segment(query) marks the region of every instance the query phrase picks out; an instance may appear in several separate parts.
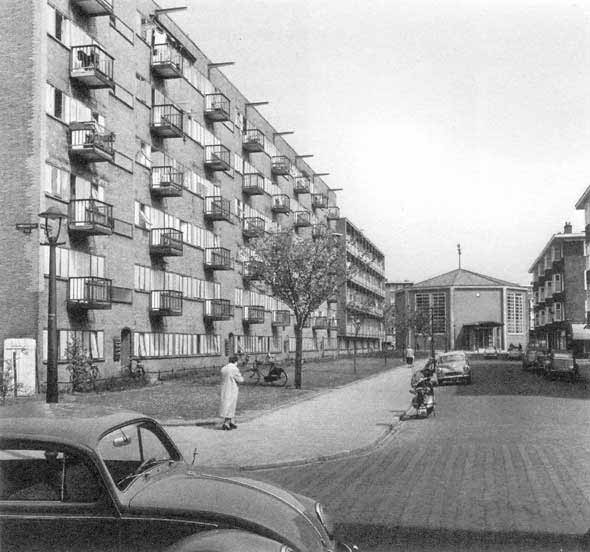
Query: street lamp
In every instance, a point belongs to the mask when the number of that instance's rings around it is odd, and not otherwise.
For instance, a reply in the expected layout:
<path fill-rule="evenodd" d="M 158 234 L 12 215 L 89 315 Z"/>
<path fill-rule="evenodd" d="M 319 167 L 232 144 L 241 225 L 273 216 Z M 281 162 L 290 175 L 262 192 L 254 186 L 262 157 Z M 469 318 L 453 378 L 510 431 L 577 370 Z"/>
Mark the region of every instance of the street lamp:
<path fill-rule="evenodd" d="M 61 230 L 62 223 L 68 216 L 57 207 L 51 206 L 46 211 L 39 214 L 39 216 L 44 222 L 44 230 L 47 241 L 45 245 L 49 245 L 49 278 L 48 301 L 48 329 L 47 352 L 47 366 L 46 403 L 58 403 L 57 341 L 56 304 L 56 246 L 63 244 L 58 242 L 59 235 Z"/>

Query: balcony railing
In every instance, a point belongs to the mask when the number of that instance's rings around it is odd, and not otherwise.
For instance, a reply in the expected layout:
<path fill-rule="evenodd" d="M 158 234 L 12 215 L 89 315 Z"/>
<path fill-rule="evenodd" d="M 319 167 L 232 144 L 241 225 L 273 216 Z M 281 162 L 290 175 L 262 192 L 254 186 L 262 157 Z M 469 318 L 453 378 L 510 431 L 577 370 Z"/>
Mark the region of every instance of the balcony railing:
<path fill-rule="evenodd" d="M 155 228 L 150 230 L 150 253 L 152 254 L 164 256 L 183 256 L 183 237 L 181 231 L 173 228 Z"/>
<path fill-rule="evenodd" d="M 114 226 L 114 221 L 112 211 L 112 205 L 100 201 L 95 199 L 75 199 L 70 201 L 68 212 L 68 227 L 71 232 L 76 232 L 87 235 L 108 235 L 112 234 Z"/>
<path fill-rule="evenodd" d="M 150 306 L 149 308 L 150 314 L 160 316 L 181 316 L 183 308 L 183 294 L 181 291 L 171 290 L 153 290 L 150 295 Z"/>
<path fill-rule="evenodd" d="M 328 321 L 328 329 L 333 330 L 339 329 L 338 328 L 338 319 L 336 318 L 329 318 Z"/>
<path fill-rule="evenodd" d="M 291 163 L 290 159 L 286 156 L 275 156 L 271 158 L 271 172 L 276 175 L 290 175 Z"/>
<path fill-rule="evenodd" d="M 151 60 L 151 66 L 153 74 L 158 77 L 164 79 L 179 78 L 183 76 L 183 58 L 181 54 L 173 45 L 167 43 L 154 45 Z"/>
<path fill-rule="evenodd" d="M 205 146 L 205 157 L 204 164 L 206 168 L 212 171 L 229 171 L 231 168 L 231 153 L 228 148 L 220 144 L 216 145 L 211 145 Z"/>
<path fill-rule="evenodd" d="M 318 193 L 314 193 L 311 197 L 311 204 L 314 209 L 326 209 L 328 205 L 328 196 L 324 194 Z"/>
<path fill-rule="evenodd" d="M 264 233 L 265 228 L 264 219 L 257 217 L 245 217 L 242 227 L 242 232 L 246 238 L 256 238 L 260 236 Z"/>
<path fill-rule="evenodd" d="M 306 211 L 297 211 L 293 214 L 295 215 L 294 226 L 297 227 L 307 227 L 311 226 L 310 212 Z"/>
<path fill-rule="evenodd" d="M 251 153 L 258 152 L 264 152 L 265 144 L 265 136 L 260 130 L 256 129 L 249 129 L 244 132 L 243 137 L 243 142 L 242 146 L 244 150 Z"/>
<path fill-rule="evenodd" d="M 295 178 L 293 188 L 294 193 L 299 195 L 300 194 L 306 194 L 310 193 L 310 179 L 306 176 L 300 176 Z"/>
<path fill-rule="evenodd" d="M 339 219 L 340 217 L 340 212 L 339 207 L 335 206 L 330 206 L 332 207 L 328 207 L 327 218 L 330 219 Z"/>
<path fill-rule="evenodd" d="M 162 197 L 178 197 L 183 195 L 184 172 L 175 167 L 171 166 L 152 166 L 151 183 L 151 192 L 155 195 Z"/>
<path fill-rule="evenodd" d="M 290 325 L 290 312 L 286 310 L 276 310 L 272 312 L 271 324 L 274 326 L 280 326 L 284 327 Z"/>
<path fill-rule="evenodd" d="M 313 224 L 312 227 L 312 238 L 316 239 L 326 234 L 328 230 L 325 224 L 319 223 L 317 224 Z"/>
<path fill-rule="evenodd" d="M 230 100 L 223 94 L 221 93 L 205 94 L 205 117 L 211 121 L 216 122 L 220 122 L 229 121 L 231 117 L 230 110 Z"/>
<path fill-rule="evenodd" d="M 260 324 L 264 323 L 265 319 L 265 312 L 263 306 L 245 306 L 243 316 L 243 322 L 250 324 Z"/>
<path fill-rule="evenodd" d="M 112 304 L 112 281 L 108 279 L 96 277 L 71 277 L 68 281 L 68 290 L 67 303 L 69 307 L 85 309 L 110 309 Z"/>
<path fill-rule="evenodd" d="M 183 112 L 179 108 L 172 104 L 155 104 L 152 108 L 151 130 L 153 134 L 165 138 L 183 137 Z"/>
<path fill-rule="evenodd" d="M 327 329 L 328 327 L 328 320 L 326 316 L 318 316 L 313 318 L 312 323 L 312 329 L 319 330 Z"/>
<path fill-rule="evenodd" d="M 272 196 L 272 203 L 271 207 L 273 212 L 278 213 L 290 213 L 290 199 L 288 195 L 284 194 L 277 194 Z"/>
<path fill-rule="evenodd" d="M 72 0 L 72 4 L 76 6 L 85 14 L 91 16 L 113 15 L 113 5 L 112 0 Z"/>
<path fill-rule="evenodd" d="M 232 221 L 231 206 L 231 201 L 220 196 L 208 196 L 205 198 L 204 209 L 204 216 L 207 220 L 214 221 L 223 221 L 230 222 Z"/>
<path fill-rule="evenodd" d="M 114 58 L 97 45 L 85 45 L 72 47 L 71 51 L 70 72 L 70 77 L 90 89 L 114 88 Z"/>
<path fill-rule="evenodd" d="M 243 193 L 249 195 L 261 195 L 265 193 L 265 187 L 264 178 L 262 174 L 258 173 L 247 173 L 243 175 L 242 190 Z"/>
<path fill-rule="evenodd" d="M 234 309 L 229 300 L 225 299 L 207 299 L 205 302 L 204 317 L 210 320 L 230 320 L 233 316 Z"/>
<path fill-rule="evenodd" d="M 115 135 L 94 121 L 86 122 L 72 122 L 69 127 L 70 129 L 70 142 L 69 151 L 78 157 L 91 162 L 113 162 L 114 156 L 114 147 Z"/>
<path fill-rule="evenodd" d="M 205 267 L 211 270 L 232 270 L 232 264 L 231 253 L 229 249 L 220 247 L 205 248 Z"/>
<path fill-rule="evenodd" d="M 255 260 L 249 260 L 243 263 L 243 278 L 249 281 L 260 280 L 262 275 L 264 265 L 261 261 Z"/>

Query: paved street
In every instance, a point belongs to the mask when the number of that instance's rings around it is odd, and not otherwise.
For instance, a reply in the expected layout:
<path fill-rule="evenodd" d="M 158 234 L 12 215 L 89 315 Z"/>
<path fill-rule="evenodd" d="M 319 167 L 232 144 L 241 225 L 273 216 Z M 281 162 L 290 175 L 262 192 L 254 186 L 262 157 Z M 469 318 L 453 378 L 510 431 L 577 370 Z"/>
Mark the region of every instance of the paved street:
<path fill-rule="evenodd" d="M 342 531 L 367 549 L 386 550 L 396 542 L 406 549 L 412 543 L 420 550 L 498 549 L 521 550 L 585 550 L 579 538 L 590 526 L 590 394 L 584 387 L 560 381 L 550 382 L 537 375 L 523 372 L 517 362 L 474 363 L 474 384 L 470 386 L 450 386 L 437 389 L 437 414 L 426 420 L 408 420 L 380 447 L 372 453 L 335 461 L 282 469 L 251 472 L 252 476 L 274 481 L 291 489 L 320 499 L 329 505 Z"/>

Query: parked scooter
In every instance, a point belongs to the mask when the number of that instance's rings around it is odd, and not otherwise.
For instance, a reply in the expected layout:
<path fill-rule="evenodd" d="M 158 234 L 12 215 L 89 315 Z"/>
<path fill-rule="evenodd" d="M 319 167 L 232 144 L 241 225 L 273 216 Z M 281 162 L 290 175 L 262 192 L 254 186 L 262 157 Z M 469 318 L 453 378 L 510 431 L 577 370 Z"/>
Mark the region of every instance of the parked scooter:
<path fill-rule="evenodd" d="M 416 416 L 421 417 L 427 417 L 435 411 L 435 401 L 434 388 L 429 377 L 424 377 L 415 383 L 410 391 L 414 396 L 412 400 L 412 406 L 416 411 Z"/>

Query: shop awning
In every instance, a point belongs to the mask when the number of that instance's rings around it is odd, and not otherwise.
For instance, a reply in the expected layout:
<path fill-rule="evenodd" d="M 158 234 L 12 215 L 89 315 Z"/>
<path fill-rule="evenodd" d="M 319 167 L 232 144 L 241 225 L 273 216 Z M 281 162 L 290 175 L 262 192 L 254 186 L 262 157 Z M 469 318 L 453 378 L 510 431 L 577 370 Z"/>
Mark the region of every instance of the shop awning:
<path fill-rule="evenodd" d="M 573 340 L 590 340 L 590 329 L 584 324 L 571 324 L 572 333 L 570 338 Z"/>

